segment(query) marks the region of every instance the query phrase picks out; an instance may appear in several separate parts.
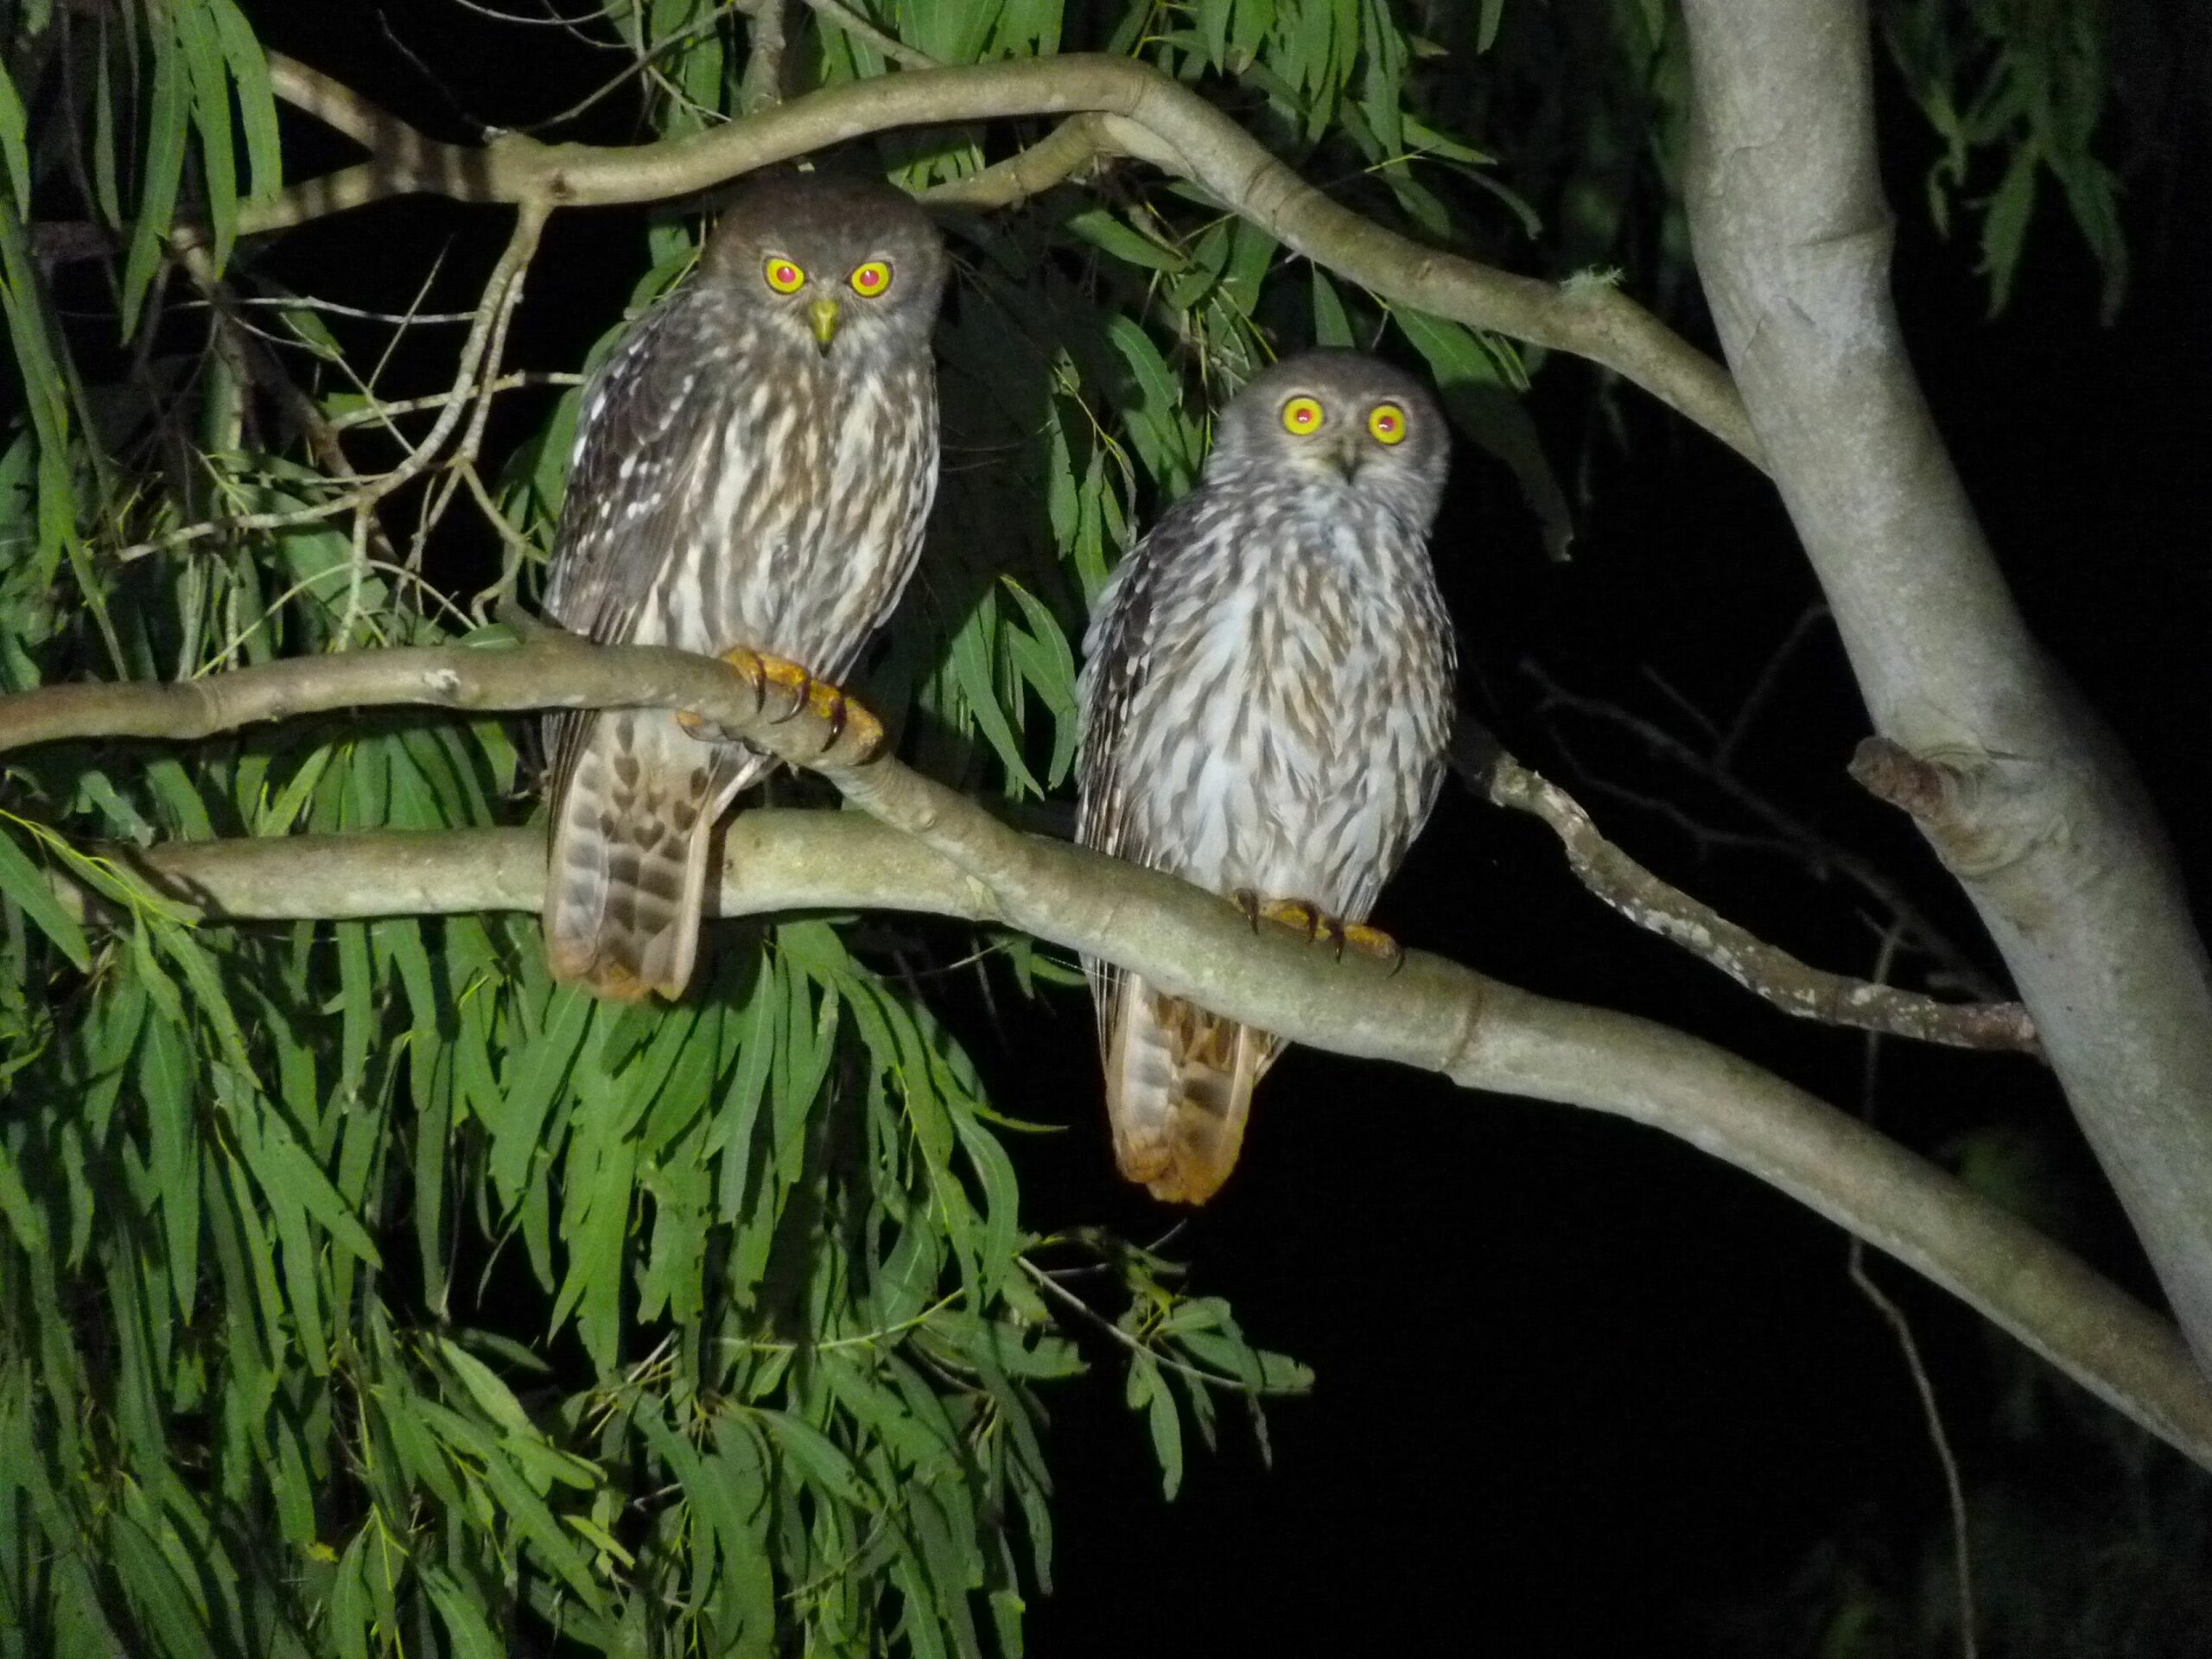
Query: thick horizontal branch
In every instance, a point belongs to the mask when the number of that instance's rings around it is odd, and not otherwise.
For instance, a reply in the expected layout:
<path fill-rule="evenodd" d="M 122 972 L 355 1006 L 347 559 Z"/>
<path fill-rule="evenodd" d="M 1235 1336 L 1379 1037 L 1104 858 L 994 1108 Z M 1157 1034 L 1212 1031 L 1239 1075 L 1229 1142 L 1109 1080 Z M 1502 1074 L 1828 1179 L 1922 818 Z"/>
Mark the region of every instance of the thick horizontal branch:
<path fill-rule="evenodd" d="M 0 753 L 31 745 L 79 739 L 122 737 L 189 741 L 260 723 L 372 706 L 420 705 L 479 714 L 570 708 L 658 708 L 685 710 L 783 760 L 823 771 L 863 758 L 868 747 L 859 723 L 835 734 L 803 707 L 794 718 L 790 696 L 772 683 L 760 683 L 719 660 L 656 645 L 597 646 L 549 629 L 527 646 L 494 644 L 353 652 L 299 658 L 186 682 L 61 684 L 0 699 Z"/>
<path fill-rule="evenodd" d="M 1494 804 L 1537 817 L 1558 836 L 1571 868 L 1583 884 L 1630 921 L 1701 958 L 1773 1006 L 1799 1017 L 1923 1041 L 1980 1049 L 2039 1052 L 2032 1022 L 2022 1004 L 2009 1001 L 1951 1003 L 1901 988 L 1820 969 L 1769 943 L 1655 874 L 1602 836 L 1587 810 L 1566 791 L 1522 766 L 1493 741 L 1475 743 L 1463 762 L 1476 788 Z"/>
<path fill-rule="evenodd" d="M 797 904 L 929 910 L 1002 924 L 1125 966 L 1163 989 L 1321 1049 L 1406 1063 L 1461 1084 L 1605 1110 L 1665 1130 L 1751 1173 L 1943 1285 L 2145 1427 L 2212 1467 L 2212 1392 L 2171 1327 L 2031 1229 L 1857 1120 L 1711 1044 L 1628 1015 L 1540 998 L 1424 952 L 1408 952 L 1399 971 L 1356 957 L 1340 962 L 1286 929 L 1254 934 L 1236 908 L 1179 880 L 1007 828 L 976 804 L 887 758 L 869 760 L 810 709 L 792 716 L 722 664 L 647 647 L 601 648 L 561 639 L 509 649 L 455 648 L 346 654 L 248 670 L 191 684 L 55 687 L 0 702 L 0 749 L 76 737 L 198 737 L 268 719 L 381 702 L 429 703 L 455 709 L 655 705 L 690 709 L 766 750 L 819 769 L 878 823 L 844 812 L 802 828 L 781 814 L 731 831 L 736 869 L 722 895 L 732 910 L 772 897 Z M 167 883 L 212 913 L 271 914 L 295 867 L 303 882 L 292 913 L 361 912 L 360 892 L 374 880 L 381 909 L 535 907 L 543 870 L 513 831 L 454 836 L 171 848 L 145 856 Z"/>
<path fill-rule="evenodd" d="M 433 193 L 461 200 L 553 207 L 625 204 L 691 195 L 758 168 L 890 129 L 1011 118 L 1098 116 L 1102 120 L 1062 130 L 1034 168 L 996 172 L 988 190 L 951 186 L 948 199 L 998 206 L 1065 177 L 1091 153 L 1128 153 L 1192 181 L 1291 249 L 1363 286 L 1379 297 L 1597 362 L 1643 387 L 1758 465 L 1762 453 L 1726 371 L 1607 283 L 1549 284 L 1425 247 L 1332 201 L 1207 100 L 1147 65 L 1128 59 L 1080 54 L 983 65 L 909 70 L 818 91 L 698 135 L 639 146 L 548 145 L 511 133 L 481 148 L 444 144 L 378 111 L 326 74 L 278 54 L 270 60 L 277 95 L 340 128 L 372 150 L 371 160 L 300 185 L 240 213 L 241 232 L 273 231 L 402 193 Z"/>
<path fill-rule="evenodd" d="M 365 919 L 505 912 L 536 914 L 543 906 L 547 844 L 542 828 L 533 826 L 472 830 L 298 836 L 164 843 L 145 850 L 103 849 L 198 920 L 219 922 Z M 709 894 L 709 912 L 725 918 L 807 911 L 899 909 L 983 922 L 995 917 L 989 893 L 909 836 L 890 830 L 861 812 L 758 808 L 738 813 L 721 838 L 721 875 Z M 58 889 L 80 916 L 99 906 L 63 879 Z"/>

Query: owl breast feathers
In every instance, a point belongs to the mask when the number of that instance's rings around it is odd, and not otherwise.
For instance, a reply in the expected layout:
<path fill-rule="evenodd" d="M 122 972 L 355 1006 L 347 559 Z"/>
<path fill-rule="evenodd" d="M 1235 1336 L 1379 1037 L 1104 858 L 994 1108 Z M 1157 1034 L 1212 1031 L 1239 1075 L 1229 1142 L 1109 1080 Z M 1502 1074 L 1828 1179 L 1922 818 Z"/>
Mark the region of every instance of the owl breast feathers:
<path fill-rule="evenodd" d="M 1332 918 L 1362 921 L 1431 810 L 1441 778 L 1453 698 L 1454 642 L 1426 548 L 1446 474 L 1449 444 L 1440 410 L 1416 382 L 1386 365 L 1353 353 L 1317 352 L 1287 360 L 1257 378 L 1224 410 L 1202 480 L 1134 548 L 1102 592 L 1085 645 L 1078 838 L 1086 844 L 1226 893 L 1302 902 Z M 1225 1181 L 1238 1156 L 1253 1088 L 1281 1049 L 1281 1039 L 1225 1020 L 1098 962 L 1086 962 L 1096 1000 L 1116 1157 L 1123 1174 L 1167 1200 L 1202 1204 Z"/>
<path fill-rule="evenodd" d="M 694 277 L 634 326 L 588 389 L 543 605 L 551 619 L 594 639 L 669 645 L 715 655 L 741 646 L 794 662 L 821 680 L 839 680 L 898 601 L 914 569 L 937 481 L 938 416 L 931 335 L 948 269 L 938 234 L 906 196 L 882 183 L 789 175 L 758 183 L 726 213 L 708 240 Z M 543 931 L 552 974 L 615 998 L 679 995 L 690 977 L 702 912 L 710 837 L 731 800 L 771 764 L 746 745 L 696 741 L 669 713 L 639 710 L 557 715 L 547 721 L 551 838 Z"/>

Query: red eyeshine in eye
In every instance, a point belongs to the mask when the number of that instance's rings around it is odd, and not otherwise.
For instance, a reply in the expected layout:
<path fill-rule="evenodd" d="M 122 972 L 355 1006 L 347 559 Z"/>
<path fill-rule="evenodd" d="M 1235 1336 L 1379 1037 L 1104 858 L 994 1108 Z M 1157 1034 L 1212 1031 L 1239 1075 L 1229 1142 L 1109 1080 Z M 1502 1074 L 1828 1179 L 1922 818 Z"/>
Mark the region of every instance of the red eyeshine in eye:
<path fill-rule="evenodd" d="M 795 281 L 797 273 L 793 268 L 787 264 L 777 266 L 775 272 L 776 278 L 779 283 L 789 283 Z"/>

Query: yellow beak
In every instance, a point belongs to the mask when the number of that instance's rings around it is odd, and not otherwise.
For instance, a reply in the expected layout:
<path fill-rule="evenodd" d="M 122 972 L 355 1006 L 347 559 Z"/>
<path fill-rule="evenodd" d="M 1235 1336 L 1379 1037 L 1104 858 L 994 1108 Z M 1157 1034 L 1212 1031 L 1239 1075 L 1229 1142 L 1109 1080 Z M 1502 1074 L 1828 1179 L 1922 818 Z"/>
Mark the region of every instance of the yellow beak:
<path fill-rule="evenodd" d="M 837 330 L 840 311 L 838 302 L 834 299 L 822 298 L 812 301 L 809 308 L 811 331 L 821 352 L 826 354 Z"/>

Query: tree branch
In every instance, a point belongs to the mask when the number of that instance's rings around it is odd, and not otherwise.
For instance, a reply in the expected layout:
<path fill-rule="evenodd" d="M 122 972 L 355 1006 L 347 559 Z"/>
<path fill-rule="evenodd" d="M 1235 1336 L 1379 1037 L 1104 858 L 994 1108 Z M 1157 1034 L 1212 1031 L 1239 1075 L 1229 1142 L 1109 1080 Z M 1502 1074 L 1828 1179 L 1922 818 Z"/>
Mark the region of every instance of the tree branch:
<path fill-rule="evenodd" d="M 378 703 L 419 703 L 474 712 L 593 706 L 680 708 L 779 757 L 820 770 L 876 823 L 838 813 L 797 826 L 790 815 L 748 814 L 731 833 L 741 863 L 726 910 L 766 902 L 926 909 L 1002 924 L 1121 964 L 1165 990 L 1324 1050 L 1413 1065 L 1461 1084 L 1615 1113 L 1675 1135 L 1756 1175 L 1946 1287 L 2113 1405 L 2197 1461 L 2212 1467 L 2212 1390 L 2166 1324 L 2028 1226 L 1856 1120 L 1710 1044 L 1627 1015 L 1538 997 L 1419 951 L 1395 970 L 1357 957 L 1339 962 L 1286 928 L 1254 933 L 1235 907 L 1173 878 L 1009 829 L 977 804 L 871 752 L 863 721 L 841 729 L 719 662 L 653 647 L 600 647 L 551 638 L 521 648 L 443 647 L 297 659 L 180 684 L 62 685 L 0 700 L 0 751 L 71 738 L 191 739 L 269 720 Z M 348 842 L 315 839 L 162 849 L 143 860 L 211 914 L 230 897 L 257 915 L 280 906 L 285 868 L 312 873 L 295 898 L 328 902 L 335 869 L 352 872 L 337 899 L 359 915 L 365 891 L 388 912 L 428 899 L 436 909 L 537 906 L 543 871 L 523 830 Z"/>
<path fill-rule="evenodd" d="M 1955 941 L 1887 874 L 1870 860 L 1783 809 L 1743 781 L 1727 762 L 1732 737 L 1722 734 L 1712 755 L 1702 753 L 1663 728 L 1615 703 L 1570 692 L 1532 664 L 1522 664 L 1543 692 L 1545 702 L 1605 721 L 1634 735 L 1653 753 L 1691 772 L 1771 830 L 1778 840 L 1768 844 L 1794 853 L 1817 873 L 1840 873 L 1890 912 L 1902 928 L 1905 941 L 1932 957 L 1942 971 L 1972 995 L 1987 1002 L 2004 1001 L 2003 987 Z M 1695 823 L 1669 804 L 1665 808 L 1688 833 L 1710 837 L 1719 834 Z M 1605 786 L 1631 799 L 1618 785 Z"/>
<path fill-rule="evenodd" d="M 1057 183 L 1084 160 L 1053 170 L 1082 142 L 1136 156 L 1195 183 L 1296 252 L 1344 276 L 1382 298 L 1587 359 L 1622 374 L 1759 465 L 1762 453 L 1726 372 L 1616 289 L 1602 283 L 1548 284 L 1425 247 L 1331 201 L 1206 99 L 1148 66 L 1128 59 L 1081 55 L 900 72 L 816 92 L 698 135 L 639 146 L 548 145 L 511 133 L 480 149 L 442 143 L 377 111 L 326 74 L 271 54 L 272 82 L 279 98 L 327 118 L 372 149 L 371 160 L 292 188 L 271 201 L 240 208 L 240 233 L 271 232 L 402 193 L 429 192 L 465 201 L 531 204 L 545 208 L 623 204 L 690 195 L 757 168 L 887 129 L 1019 117 L 1100 115 L 1107 124 L 1077 130 L 1031 171 L 1002 173 L 970 200 L 1003 206 L 1027 176 Z M 958 202 L 973 181 L 947 188 L 946 200 Z"/>
<path fill-rule="evenodd" d="M 1486 734 L 1463 719 L 1457 760 L 1475 788 L 1494 804 L 1537 817 L 1557 834 L 1573 873 L 1585 886 L 1636 925 L 1675 944 L 1784 1012 L 1827 1023 L 1957 1046 L 2040 1053 L 2031 1020 L 2018 1002 L 1947 1003 L 1908 989 L 1816 969 L 1758 937 L 1653 874 L 1603 836 L 1585 808 L 1564 790 L 1522 766 Z"/>
<path fill-rule="evenodd" d="M 472 461 L 488 416 L 491 396 L 500 387 L 495 371 L 509 324 L 522 292 L 523 279 L 543 230 L 546 211 L 527 204 L 519 211 L 507 245 L 491 273 L 461 350 L 454 385 L 441 398 L 441 411 L 429 433 L 390 472 L 355 481 L 336 496 L 302 507 L 204 520 L 118 550 L 111 556 L 119 563 L 178 548 L 219 533 L 243 533 L 288 529 L 351 512 L 361 513 L 426 472 L 467 414 L 474 413 L 456 457 L 464 464 Z M 187 246 L 183 254 L 189 259 L 198 250 Z"/>
<path fill-rule="evenodd" d="M 2126 758 L 2024 628 L 1912 372 L 1888 287 L 1892 233 L 1875 156 L 1869 21 L 1863 0 L 1778 0 L 1751 9 L 1717 0 L 1686 0 L 1694 94 L 1687 200 L 1697 263 L 1723 343 L 1885 747 L 1868 756 L 1866 775 L 1908 809 L 1971 898 L 2008 966 L 2077 1118 L 2126 1208 L 2201 1359 L 2212 1361 L 2212 970 L 2163 833 Z"/>

